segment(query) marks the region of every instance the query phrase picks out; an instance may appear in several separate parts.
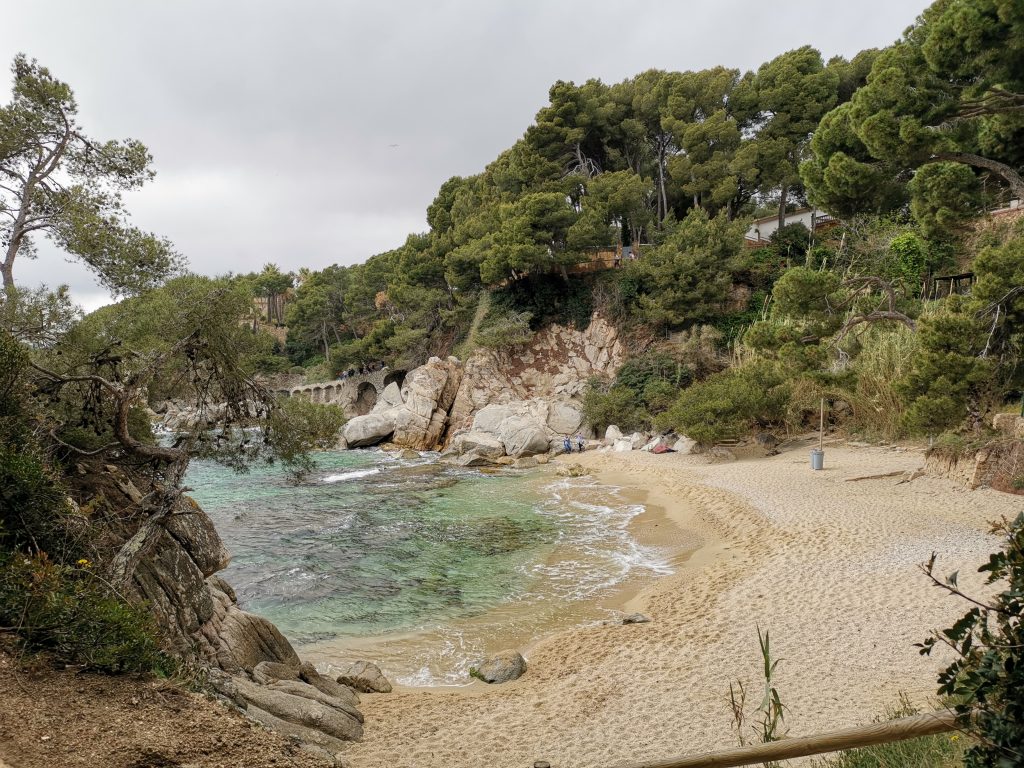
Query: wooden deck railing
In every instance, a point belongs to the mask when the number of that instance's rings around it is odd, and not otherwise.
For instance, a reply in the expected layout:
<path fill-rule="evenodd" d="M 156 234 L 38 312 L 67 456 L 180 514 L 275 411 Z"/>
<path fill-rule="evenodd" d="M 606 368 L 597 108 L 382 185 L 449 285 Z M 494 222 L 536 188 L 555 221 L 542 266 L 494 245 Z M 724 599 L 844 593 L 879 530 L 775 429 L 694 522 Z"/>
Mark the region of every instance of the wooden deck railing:
<path fill-rule="evenodd" d="M 634 763 L 616 766 L 616 768 L 730 768 L 857 748 L 927 736 L 956 730 L 955 716 L 952 712 L 941 711 L 894 720 L 853 727 L 818 735 L 788 739 L 699 755 L 685 756 L 656 761 Z"/>

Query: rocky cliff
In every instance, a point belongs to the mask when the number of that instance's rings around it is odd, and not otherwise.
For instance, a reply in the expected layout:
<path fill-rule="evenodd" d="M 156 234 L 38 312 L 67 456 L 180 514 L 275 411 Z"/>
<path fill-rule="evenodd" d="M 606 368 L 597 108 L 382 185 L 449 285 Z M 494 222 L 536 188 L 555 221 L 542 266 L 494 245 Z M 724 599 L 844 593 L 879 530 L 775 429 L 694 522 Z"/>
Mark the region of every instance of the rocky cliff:
<path fill-rule="evenodd" d="M 373 446 L 383 442 L 419 450 L 449 447 L 460 455 L 472 451 L 483 458 L 522 457 L 557 449 L 563 435 L 571 435 L 584 427 L 580 405 L 589 377 L 614 375 L 626 358 L 626 349 L 613 325 L 597 315 L 584 331 L 554 324 L 537 333 L 528 344 L 509 350 L 478 349 L 464 363 L 451 356 L 445 360 L 433 358 L 407 375 L 401 387 L 393 383 L 384 390 L 371 413 L 351 419 L 342 432 L 345 447 Z"/>

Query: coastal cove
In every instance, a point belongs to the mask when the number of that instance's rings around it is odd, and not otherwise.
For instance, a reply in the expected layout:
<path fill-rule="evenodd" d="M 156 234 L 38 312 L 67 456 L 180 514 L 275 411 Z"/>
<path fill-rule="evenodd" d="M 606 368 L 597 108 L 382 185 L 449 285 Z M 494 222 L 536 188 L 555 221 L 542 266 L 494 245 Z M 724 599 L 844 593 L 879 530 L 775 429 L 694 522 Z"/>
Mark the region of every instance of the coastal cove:
<path fill-rule="evenodd" d="M 482 470 L 447 466 L 427 451 L 417 460 L 377 451 L 320 452 L 317 471 L 296 485 L 274 466 L 239 475 L 214 465 L 196 463 L 188 478 L 194 495 L 214 521 L 234 559 L 225 576 L 235 585 L 241 605 L 272 620 L 306 657 L 328 671 L 360 658 L 377 662 L 396 686 L 464 686 L 471 683 L 469 669 L 488 655 L 504 648 L 528 650 L 537 639 L 575 626 L 620 620 L 629 602 L 652 581 L 673 573 L 702 541 L 680 515 L 670 518 L 649 492 L 590 477 L 561 477 L 552 465 L 531 470 Z"/>
<path fill-rule="evenodd" d="M 364 741 L 346 747 L 346 757 L 361 766 L 528 765 L 541 758 L 559 766 L 613 765 L 710 750 L 734 743 L 727 701 L 729 684 L 739 680 L 755 686 L 759 676 L 758 628 L 769 630 L 779 659 L 779 689 L 789 708 L 786 725 L 793 736 L 865 722 L 906 693 L 917 705 L 934 705 L 933 674 L 948 659 L 921 657 L 913 646 L 935 626 L 958 615 L 961 607 L 931 586 L 917 567 L 935 550 L 950 568 L 960 567 L 964 586 L 981 588 L 975 570 L 993 546 L 987 523 L 1017 510 L 1016 498 L 986 489 L 968 491 L 949 479 L 925 476 L 897 486 L 897 478 L 846 482 L 885 469 L 911 471 L 921 466 L 923 455 L 916 448 L 827 445 L 827 471 L 810 473 L 805 450 L 788 450 L 776 456 L 712 463 L 705 457 L 596 451 L 558 460 L 579 462 L 602 482 L 651 491 L 647 503 L 664 506 L 667 519 L 682 520 L 705 541 L 673 574 L 648 582 L 622 607 L 649 615 L 650 623 L 627 626 L 595 622 L 548 634 L 529 647 L 527 674 L 510 684 L 453 689 L 405 690 L 362 697 L 367 726 Z"/>

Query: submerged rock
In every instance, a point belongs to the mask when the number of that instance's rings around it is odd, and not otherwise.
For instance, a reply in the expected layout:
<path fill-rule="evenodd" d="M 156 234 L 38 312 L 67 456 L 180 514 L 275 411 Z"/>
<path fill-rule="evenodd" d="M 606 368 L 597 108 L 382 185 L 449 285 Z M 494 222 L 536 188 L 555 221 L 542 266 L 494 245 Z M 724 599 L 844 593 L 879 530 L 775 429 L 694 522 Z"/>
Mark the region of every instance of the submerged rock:
<path fill-rule="evenodd" d="M 522 676 L 528 667 L 526 661 L 518 651 L 506 650 L 483 662 L 471 671 L 471 675 L 489 684 L 497 684 L 514 680 Z"/>
<path fill-rule="evenodd" d="M 562 477 L 581 477 L 589 475 L 589 471 L 587 470 L 581 465 L 577 463 L 560 465 L 556 471 L 556 474 Z"/>
<path fill-rule="evenodd" d="M 379 668 L 375 664 L 365 661 L 357 661 L 346 671 L 337 676 L 337 683 L 349 686 L 357 691 L 369 693 L 388 693 L 392 691 L 392 686 Z"/>

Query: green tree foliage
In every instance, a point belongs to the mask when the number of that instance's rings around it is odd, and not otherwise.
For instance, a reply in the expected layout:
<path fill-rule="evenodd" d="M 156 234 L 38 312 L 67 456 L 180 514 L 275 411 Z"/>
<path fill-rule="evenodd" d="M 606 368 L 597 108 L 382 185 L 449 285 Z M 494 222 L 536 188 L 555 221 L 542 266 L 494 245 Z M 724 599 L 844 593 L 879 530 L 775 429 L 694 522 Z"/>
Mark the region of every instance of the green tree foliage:
<path fill-rule="evenodd" d="M 988 174 L 1018 197 L 1023 196 L 1021 136 L 1024 126 L 1019 108 L 1024 101 L 1024 68 L 1020 52 L 1024 26 L 1024 9 L 1017 3 L 1000 0 L 940 0 L 928 8 L 897 44 L 877 55 L 865 86 L 824 119 L 812 143 L 814 158 L 803 167 L 803 177 L 815 201 L 837 214 L 889 210 L 901 204 L 908 193 L 913 197 L 915 214 L 927 231 L 948 227 L 976 210 L 979 201 L 977 173 Z"/>
<path fill-rule="evenodd" d="M 659 427 L 673 429 L 705 445 L 711 445 L 722 439 L 741 435 L 755 428 L 770 428 L 784 423 L 789 395 L 789 384 L 776 365 L 769 362 L 759 361 L 712 375 L 707 379 L 681 391 L 673 405 L 656 420 Z"/>
<path fill-rule="evenodd" d="M 0 269 L 6 301 L 11 301 L 15 289 L 14 266 L 16 259 L 35 257 L 34 238 L 44 236 L 65 253 L 87 265 L 112 294 L 129 294 L 155 285 L 179 269 L 181 260 L 166 241 L 129 225 L 120 193 L 138 188 L 154 176 L 147 148 L 135 139 L 102 141 L 87 137 L 77 121 L 78 106 L 71 88 L 36 62 L 18 54 L 13 61 L 13 100 L 0 108 L 0 242 L 4 243 Z"/>
<path fill-rule="evenodd" d="M 0 331 L 0 625 L 14 629 L 27 651 L 48 650 L 62 660 L 82 664 L 91 669 L 110 672 L 145 671 L 168 666 L 160 651 L 154 625 L 142 610 L 125 602 L 92 567 L 88 518 L 70 504 L 57 470 L 49 465 L 45 448 L 38 440 L 39 424 L 45 420 L 33 400 L 29 353 L 9 335 Z"/>
<path fill-rule="evenodd" d="M 944 579 L 934 576 L 935 554 L 924 568 L 933 583 L 950 593 L 968 599 L 973 606 L 952 626 L 920 643 L 921 654 L 929 654 L 938 645 L 951 646 L 957 657 L 939 676 L 939 695 L 952 699 L 961 725 L 978 738 L 963 757 L 966 768 L 1004 768 L 1024 765 L 1024 701 L 1019 694 L 1024 687 L 1024 556 L 1024 513 L 1012 521 L 1004 519 L 992 527 L 1003 542 L 1003 548 L 992 555 L 978 571 L 987 575 L 987 584 L 999 590 L 990 598 L 976 598 L 965 595 L 959 587 L 957 571 Z"/>
<path fill-rule="evenodd" d="M 729 276 L 730 270 L 741 251 L 745 228 L 742 223 L 730 222 L 724 212 L 711 219 L 702 209 L 694 209 L 684 220 L 671 227 L 661 245 L 645 252 L 643 258 L 627 266 L 627 275 L 636 285 L 634 302 L 637 314 L 654 327 L 676 327 L 710 318 L 722 313 L 731 282 Z"/>
<path fill-rule="evenodd" d="M 804 149 L 822 117 L 835 106 L 838 99 L 840 76 L 835 67 L 826 67 L 819 52 L 808 45 L 783 54 L 759 67 L 753 86 L 757 92 L 758 124 L 756 145 L 761 185 L 779 190 L 779 227 L 784 226 L 786 208 L 791 190 L 800 184 L 799 165 L 803 157 Z"/>

